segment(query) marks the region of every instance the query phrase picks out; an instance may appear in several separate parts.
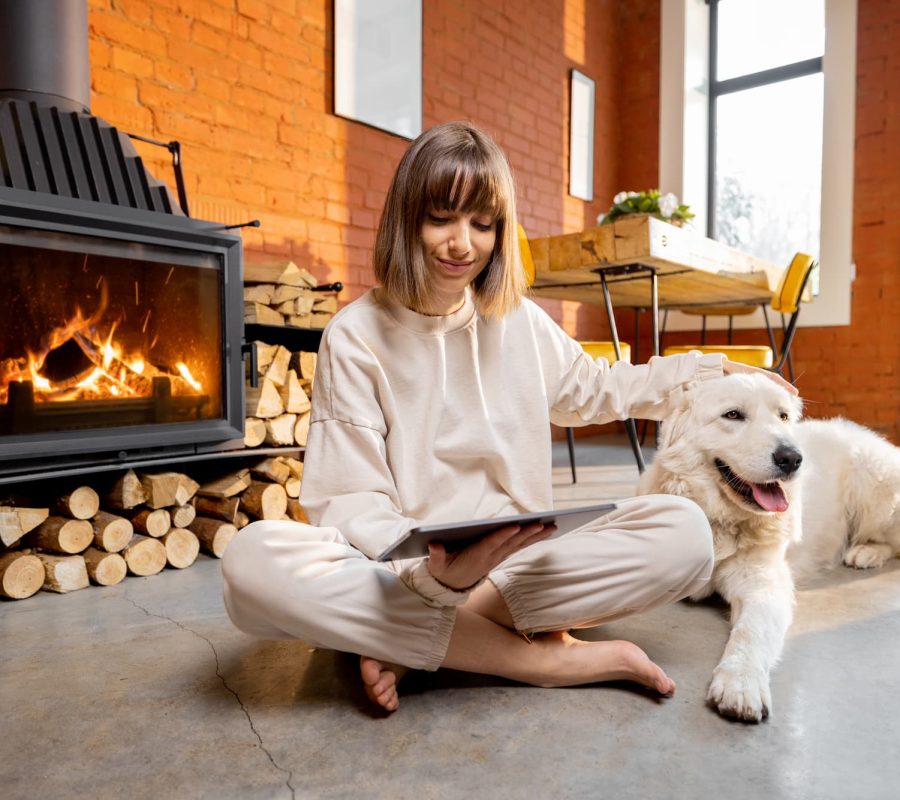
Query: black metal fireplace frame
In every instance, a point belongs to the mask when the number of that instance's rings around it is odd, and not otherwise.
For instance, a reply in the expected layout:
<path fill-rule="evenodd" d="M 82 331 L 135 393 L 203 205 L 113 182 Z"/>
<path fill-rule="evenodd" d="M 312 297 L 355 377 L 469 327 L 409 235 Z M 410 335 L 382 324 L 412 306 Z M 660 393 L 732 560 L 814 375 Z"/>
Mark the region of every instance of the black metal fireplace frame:
<path fill-rule="evenodd" d="M 14 189 L 0 186 L 0 224 L 34 231 L 87 236 L 125 243 L 139 243 L 193 251 L 218 258 L 221 268 L 221 309 L 223 417 L 187 423 L 165 423 L 105 429 L 97 428 L 47 434 L 24 434 L 4 437 L 0 442 L 0 484 L 3 476 L 16 475 L 24 477 L 57 469 L 69 462 L 83 469 L 94 463 L 99 466 L 157 457 L 169 460 L 196 453 L 243 448 L 244 407 L 241 345 L 243 336 L 242 303 L 242 239 L 216 224 L 183 217 Z"/>

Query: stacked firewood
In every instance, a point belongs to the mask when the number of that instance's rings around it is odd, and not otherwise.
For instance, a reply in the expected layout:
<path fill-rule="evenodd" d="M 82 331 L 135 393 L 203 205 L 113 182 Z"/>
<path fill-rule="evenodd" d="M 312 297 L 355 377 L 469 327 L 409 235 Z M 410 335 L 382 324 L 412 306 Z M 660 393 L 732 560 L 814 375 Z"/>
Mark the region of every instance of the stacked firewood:
<path fill-rule="evenodd" d="M 22 600 L 42 589 L 62 594 L 94 585 L 109 586 L 118 584 L 128 575 L 147 577 L 161 572 L 167 565 L 180 570 L 194 563 L 200 551 L 221 559 L 230 540 L 251 521 L 261 519 L 288 519 L 303 522 L 307 519 L 298 500 L 303 469 L 301 460 L 281 457 L 268 459 L 202 483 L 182 472 L 142 473 L 130 470 L 99 490 L 85 484 L 54 498 L 43 507 L 32 498 L 12 497 L 0 503 L 0 597 Z"/>
<path fill-rule="evenodd" d="M 244 443 L 246 447 L 306 445 L 310 421 L 311 396 L 317 356 L 315 352 L 292 352 L 284 346 L 255 342 L 257 357 L 257 385 L 253 386 L 248 379 L 245 389 L 246 411 Z"/>
<path fill-rule="evenodd" d="M 316 291 L 318 284 L 317 279 L 310 273 L 292 262 L 285 265 L 246 264 L 244 272 L 244 322 L 249 323 L 306 328 L 324 328 L 338 308 L 336 292 Z"/>

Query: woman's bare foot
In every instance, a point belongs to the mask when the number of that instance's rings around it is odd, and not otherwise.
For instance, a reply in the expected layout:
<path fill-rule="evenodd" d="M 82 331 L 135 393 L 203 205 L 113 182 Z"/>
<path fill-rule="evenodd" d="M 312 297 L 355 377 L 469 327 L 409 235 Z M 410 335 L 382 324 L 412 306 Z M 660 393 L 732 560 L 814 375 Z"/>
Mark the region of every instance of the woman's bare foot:
<path fill-rule="evenodd" d="M 619 680 L 634 681 L 667 696 L 674 694 L 676 685 L 659 666 L 652 662 L 643 650 L 633 643 L 624 640 L 590 642 L 577 639 L 566 632 L 558 632 L 536 636 L 532 645 L 545 648 L 545 669 L 542 676 L 532 682 L 544 687 L 553 687 Z"/>
<path fill-rule="evenodd" d="M 366 694 L 373 702 L 390 712 L 395 711 L 399 706 L 399 699 L 397 688 L 399 681 L 409 669 L 403 666 L 379 661 L 371 657 L 361 656 L 360 661 L 360 671 Z"/>

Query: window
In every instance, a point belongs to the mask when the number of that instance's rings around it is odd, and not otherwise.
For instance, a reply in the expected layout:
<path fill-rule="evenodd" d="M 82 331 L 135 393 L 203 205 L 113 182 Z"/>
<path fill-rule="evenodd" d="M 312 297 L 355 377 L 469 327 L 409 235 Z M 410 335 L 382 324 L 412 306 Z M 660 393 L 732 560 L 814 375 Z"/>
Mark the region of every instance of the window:
<path fill-rule="evenodd" d="M 849 325 L 852 275 L 852 242 L 857 0 L 662 0 L 659 188 L 676 193 L 696 214 L 694 228 L 785 267 L 794 251 L 805 250 L 820 261 L 820 294 L 801 316 L 801 325 Z M 696 327 L 695 318 L 670 319 L 669 328 Z M 761 317 L 744 321 L 744 327 L 761 327 Z"/>
<path fill-rule="evenodd" d="M 825 0 L 709 0 L 709 150 L 707 232 L 711 237 L 777 264 L 787 264 L 796 251 L 819 254 L 824 86 L 822 59 L 825 43 Z"/>

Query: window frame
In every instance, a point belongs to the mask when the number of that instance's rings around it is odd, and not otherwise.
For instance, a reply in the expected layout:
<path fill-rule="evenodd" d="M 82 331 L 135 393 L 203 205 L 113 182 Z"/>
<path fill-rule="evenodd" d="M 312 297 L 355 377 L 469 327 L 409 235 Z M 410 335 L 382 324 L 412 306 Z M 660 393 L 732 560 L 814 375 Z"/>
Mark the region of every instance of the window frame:
<path fill-rule="evenodd" d="M 713 188 L 710 176 L 714 174 L 710 144 L 714 139 L 712 92 L 715 66 L 709 61 L 712 51 L 710 16 L 712 12 L 707 0 L 662 0 L 661 12 L 659 185 L 662 191 L 673 191 L 696 212 L 695 229 L 712 231 Z M 851 285 L 855 274 L 852 253 L 857 0 L 825 0 L 826 37 L 825 52 L 821 59 L 824 80 L 822 192 L 820 250 L 814 254 L 820 262 L 820 295 L 802 313 L 799 324 L 806 326 L 849 325 Z M 805 73 L 817 59 L 812 59 L 718 82 L 716 97 L 725 89 L 748 88 L 748 79 L 761 80 L 761 85 Z M 670 314 L 669 329 L 697 329 L 697 318 Z M 760 328 L 761 315 L 735 319 L 735 327 Z"/>

